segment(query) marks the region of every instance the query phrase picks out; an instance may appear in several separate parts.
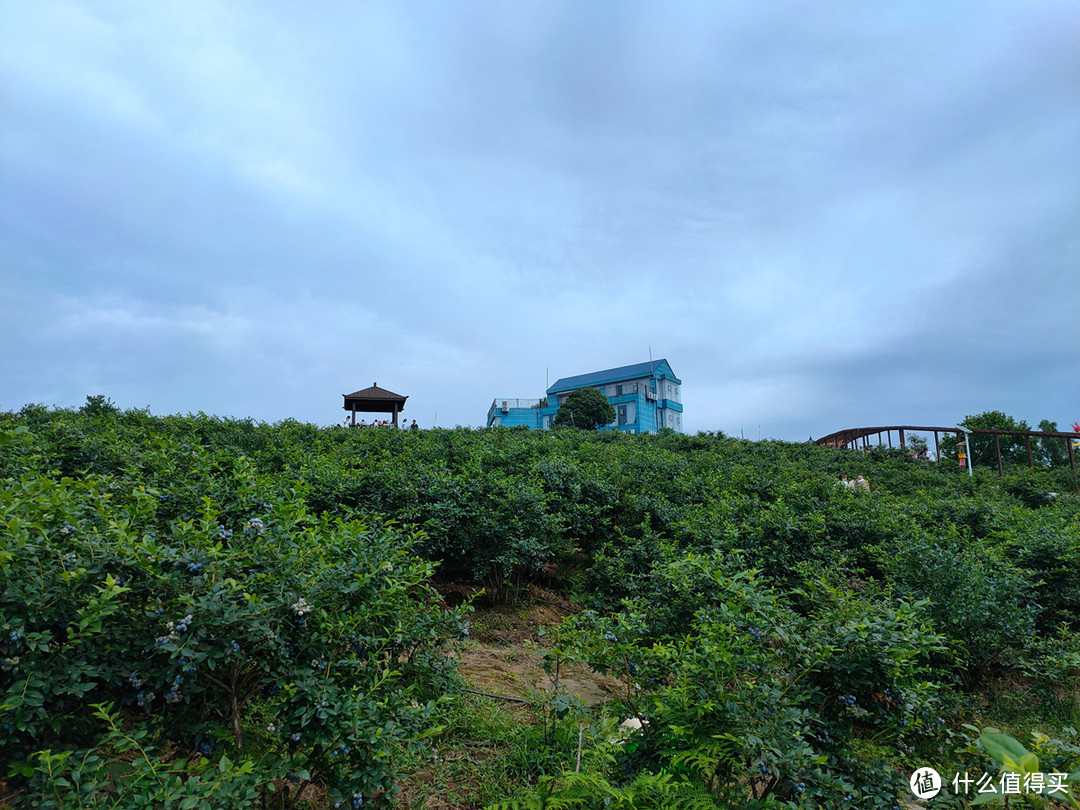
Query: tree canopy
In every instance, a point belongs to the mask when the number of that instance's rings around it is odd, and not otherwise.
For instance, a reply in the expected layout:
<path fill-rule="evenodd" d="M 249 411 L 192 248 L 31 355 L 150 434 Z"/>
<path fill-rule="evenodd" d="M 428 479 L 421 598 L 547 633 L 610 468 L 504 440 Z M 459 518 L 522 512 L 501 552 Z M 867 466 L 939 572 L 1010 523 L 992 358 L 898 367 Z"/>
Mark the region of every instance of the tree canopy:
<path fill-rule="evenodd" d="M 585 430 L 594 430 L 615 420 L 615 411 L 601 392 L 594 388 L 581 388 L 570 393 L 559 409 L 554 420 L 555 425 L 570 426 Z"/>

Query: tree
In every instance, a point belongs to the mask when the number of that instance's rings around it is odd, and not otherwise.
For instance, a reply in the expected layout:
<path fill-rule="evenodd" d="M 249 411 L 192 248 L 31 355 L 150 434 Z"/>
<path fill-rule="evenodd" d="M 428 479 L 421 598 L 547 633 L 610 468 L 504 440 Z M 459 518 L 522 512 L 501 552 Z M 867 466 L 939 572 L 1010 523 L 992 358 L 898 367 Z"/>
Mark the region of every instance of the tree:
<path fill-rule="evenodd" d="M 988 411 L 979 414 L 966 416 L 960 424 L 972 430 L 1030 431 L 1030 426 L 1023 420 L 1018 421 L 1000 411 Z M 969 438 L 973 466 L 997 467 L 997 458 L 994 436 L 985 434 L 972 434 Z M 1004 435 L 999 437 L 1002 461 L 1007 464 L 1028 464 L 1025 437 Z M 956 456 L 957 442 L 954 437 L 948 436 L 941 441 L 942 455 L 948 457 Z M 959 442 L 959 447 L 964 446 L 962 437 Z"/>
<path fill-rule="evenodd" d="M 1060 466 L 1066 463 L 1068 456 L 1066 440 L 1049 438 L 1039 438 L 1037 449 L 1037 460 L 1050 467 Z M 1057 422 L 1043 419 L 1039 424 L 1039 430 L 1045 432 L 1058 432 Z"/>
<path fill-rule="evenodd" d="M 908 433 L 905 441 L 907 453 L 910 458 L 927 458 L 928 450 L 927 440 L 921 435 Z"/>
<path fill-rule="evenodd" d="M 601 392 L 594 388 L 582 388 L 571 392 L 559 408 L 554 421 L 554 425 L 571 426 L 585 430 L 594 430 L 615 420 L 615 410 Z"/>
<path fill-rule="evenodd" d="M 106 415 L 111 416 L 117 414 L 120 409 L 109 399 L 104 395 L 86 396 L 86 403 L 80 408 L 80 412 L 90 415 Z"/>

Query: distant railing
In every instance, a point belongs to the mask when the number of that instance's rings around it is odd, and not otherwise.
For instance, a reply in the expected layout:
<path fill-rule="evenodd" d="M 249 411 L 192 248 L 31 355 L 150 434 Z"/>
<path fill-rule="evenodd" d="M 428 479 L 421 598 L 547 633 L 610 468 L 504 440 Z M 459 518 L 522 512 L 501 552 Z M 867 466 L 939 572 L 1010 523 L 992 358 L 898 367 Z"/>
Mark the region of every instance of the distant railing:
<path fill-rule="evenodd" d="M 507 398 L 508 399 L 496 398 L 493 402 L 493 408 L 497 410 L 507 411 L 516 408 L 535 408 L 540 406 L 541 400 L 537 399 Z"/>
<path fill-rule="evenodd" d="M 934 433 L 935 458 L 940 458 L 939 436 L 943 433 L 956 435 L 959 441 L 964 433 L 959 427 L 921 426 L 899 426 L 883 426 L 851 428 L 835 432 L 815 441 L 819 445 L 847 448 L 851 446 L 864 449 L 885 444 L 881 439 L 884 433 L 889 448 L 893 447 L 892 433 L 897 431 L 900 448 L 906 447 L 905 438 L 906 433 Z M 1076 472 L 1074 443 L 1080 440 L 1080 433 L 1036 431 L 979 429 L 971 429 L 969 433 L 993 435 L 999 475 L 1004 474 L 1000 440 L 1003 435 L 1024 436 L 1029 467 L 1035 467 L 1031 441 L 1032 436 L 1042 439 L 1063 439 L 1066 443 L 1070 468 Z M 870 436 L 876 436 L 876 442 L 870 442 Z"/>

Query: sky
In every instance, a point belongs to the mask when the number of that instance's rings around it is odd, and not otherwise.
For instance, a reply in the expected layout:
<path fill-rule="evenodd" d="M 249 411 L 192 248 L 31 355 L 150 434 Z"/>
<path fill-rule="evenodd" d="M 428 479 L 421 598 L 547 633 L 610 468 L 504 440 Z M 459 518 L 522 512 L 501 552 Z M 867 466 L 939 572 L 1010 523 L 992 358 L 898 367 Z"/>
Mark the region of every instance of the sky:
<path fill-rule="evenodd" d="M 953 425 L 967 415 L 998 409 L 1033 425 L 1048 418 L 1065 430 L 1080 412 L 1080 3 L 1049 0 L 866 3 L 710 2 L 275 2 L 271 0 L 183 0 L 94 2 L 5 0 L 0 35 L 0 411 L 33 403 L 72 408 L 101 393 L 123 408 L 329 425 L 344 420 L 343 395 L 376 383 L 409 398 L 403 415 L 424 426 L 482 426 L 494 398 L 539 397 L 558 378 L 665 357 L 682 382 L 685 430 L 801 441 L 850 427 L 894 424 Z"/>

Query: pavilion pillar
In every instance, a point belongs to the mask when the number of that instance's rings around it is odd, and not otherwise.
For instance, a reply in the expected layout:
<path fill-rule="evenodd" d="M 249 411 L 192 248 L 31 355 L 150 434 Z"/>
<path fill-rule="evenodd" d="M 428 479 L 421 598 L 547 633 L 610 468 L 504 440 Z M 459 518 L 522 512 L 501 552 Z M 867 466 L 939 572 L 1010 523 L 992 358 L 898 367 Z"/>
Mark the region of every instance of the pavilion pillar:
<path fill-rule="evenodd" d="M 934 431 L 935 447 L 935 461 L 940 461 L 939 435 L 938 431 Z"/>
<path fill-rule="evenodd" d="M 905 448 L 905 433 L 903 428 L 899 428 L 899 441 L 901 448 Z"/>
<path fill-rule="evenodd" d="M 1000 434 L 996 433 L 994 435 L 998 469 L 999 473 L 999 477 L 1003 476 L 1003 468 L 1000 444 Z"/>
<path fill-rule="evenodd" d="M 1030 435 L 1026 435 L 1025 437 L 1028 460 L 1029 464 L 1029 468 L 1033 468 L 1033 457 L 1031 443 L 1031 439 Z"/>

